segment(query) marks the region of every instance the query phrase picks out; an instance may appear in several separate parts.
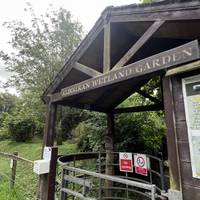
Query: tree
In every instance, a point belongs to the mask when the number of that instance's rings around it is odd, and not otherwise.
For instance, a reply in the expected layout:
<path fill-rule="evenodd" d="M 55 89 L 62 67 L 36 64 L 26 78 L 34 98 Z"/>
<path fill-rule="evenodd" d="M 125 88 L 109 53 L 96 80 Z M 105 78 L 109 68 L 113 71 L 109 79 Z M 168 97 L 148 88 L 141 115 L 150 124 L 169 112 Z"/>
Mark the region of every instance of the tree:
<path fill-rule="evenodd" d="M 29 2 L 25 11 L 31 15 L 30 27 L 21 21 L 4 22 L 4 26 L 10 30 L 11 34 L 10 46 L 11 44 L 13 51 L 12 53 L 7 53 L 3 51 L 0 52 L 0 58 L 3 62 L 7 70 L 14 73 L 7 83 L 8 86 L 15 86 L 20 93 L 20 102 L 16 108 L 13 115 L 17 116 L 17 112 L 23 118 L 24 115 L 26 120 L 28 115 L 35 121 L 36 129 L 42 130 L 42 125 L 44 122 L 44 118 L 45 108 L 41 100 L 41 96 L 44 90 L 49 84 L 62 66 L 65 60 L 69 58 L 69 57 L 78 45 L 82 38 L 82 25 L 78 22 L 73 20 L 70 12 L 62 8 L 55 11 L 51 5 L 49 9 L 44 15 L 37 17 Z"/>
<path fill-rule="evenodd" d="M 31 16 L 31 27 L 27 26 L 21 21 L 4 22 L 4 26 L 10 30 L 12 38 L 10 43 L 14 51 L 11 54 L 1 51 L 0 56 L 6 66 L 7 70 L 14 73 L 9 83 L 15 86 L 19 91 L 30 90 L 34 90 L 39 91 L 40 94 L 47 86 L 49 84 L 64 62 L 72 53 L 79 43 L 82 37 L 82 25 L 78 22 L 73 21 L 70 12 L 62 8 L 55 10 L 51 7 L 49 11 L 44 15 L 40 16 L 40 18 L 36 17 L 34 11 L 29 3 L 27 8 L 25 9 Z"/>
<path fill-rule="evenodd" d="M 11 94 L 7 92 L 4 92 L 0 93 L 0 113 L 2 113 L 6 112 L 10 113 L 15 106 L 17 101 L 17 97 L 16 96 Z"/>

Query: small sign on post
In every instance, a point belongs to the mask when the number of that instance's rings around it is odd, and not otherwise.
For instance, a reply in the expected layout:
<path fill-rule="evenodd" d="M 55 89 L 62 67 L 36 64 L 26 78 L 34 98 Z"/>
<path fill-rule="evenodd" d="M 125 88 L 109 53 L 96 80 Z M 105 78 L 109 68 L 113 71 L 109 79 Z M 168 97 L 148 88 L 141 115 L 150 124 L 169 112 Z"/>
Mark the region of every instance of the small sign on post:
<path fill-rule="evenodd" d="M 10 167 L 12 170 L 14 163 L 13 159 L 12 158 L 10 161 Z"/>
<path fill-rule="evenodd" d="M 52 148 L 47 146 L 45 146 L 43 152 L 43 159 L 46 160 L 51 160 Z"/>
<path fill-rule="evenodd" d="M 135 154 L 134 157 L 135 173 L 140 174 L 144 176 L 148 176 L 148 171 L 147 156 L 144 154 Z"/>
<path fill-rule="evenodd" d="M 133 166 L 132 153 L 119 153 L 119 157 L 120 171 L 127 172 L 133 172 Z"/>

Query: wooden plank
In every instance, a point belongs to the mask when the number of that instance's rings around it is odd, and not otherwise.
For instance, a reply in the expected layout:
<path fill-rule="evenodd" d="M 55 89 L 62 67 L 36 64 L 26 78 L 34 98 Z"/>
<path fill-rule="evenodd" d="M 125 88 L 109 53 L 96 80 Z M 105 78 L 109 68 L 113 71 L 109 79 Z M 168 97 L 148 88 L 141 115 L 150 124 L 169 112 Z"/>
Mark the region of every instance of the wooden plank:
<path fill-rule="evenodd" d="M 115 114 L 127 113 L 140 112 L 152 111 L 156 111 L 163 110 L 163 108 L 164 108 L 162 104 L 152 104 L 154 105 L 139 106 L 132 107 L 122 108 L 116 108 L 114 111 Z"/>
<path fill-rule="evenodd" d="M 159 100 L 156 98 L 148 94 L 141 90 L 137 90 L 136 92 L 146 98 L 147 98 L 153 102 L 156 103 L 160 104 L 161 103 L 160 100 Z"/>
<path fill-rule="evenodd" d="M 198 41 L 196 40 L 175 48 L 152 56 L 139 61 L 128 65 L 122 68 L 111 71 L 110 72 L 94 78 L 89 79 L 79 83 L 62 89 L 61 92 L 61 96 L 64 97 L 72 96 L 78 94 L 94 89 L 113 84 L 126 80 L 137 77 L 157 72 L 175 65 L 179 65 L 194 60 L 199 59 L 199 52 Z"/>
<path fill-rule="evenodd" d="M 104 45 L 103 60 L 103 72 L 106 73 L 110 71 L 110 23 L 106 23 L 108 24 L 105 24 L 104 29 Z"/>
<path fill-rule="evenodd" d="M 166 72 L 166 76 L 170 76 L 174 75 L 188 72 L 194 70 L 200 69 L 200 60 L 194 62 L 184 65 L 183 65 L 179 67 L 177 67 L 173 69 L 171 69 Z"/>
<path fill-rule="evenodd" d="M 60 92 L 56 92 L 58 93 L 55 93 L 51 95 L 49 95 L 50 99 L 50 102 L 53 103 L 58 102 L 62 100 L 62 97 Z"/>
<path fill-rule="evenodd" d="M 86 74 L 91 77 L 95 77 L 103 74 L 101 73 L 96 70 L 84 65 L 80 63 L 76 62 L 73 67 L 74 68 L 77 70 L 82 72 Z"/>
<path fill-rule="evenodd" d="M 170 170 L 170 187 L 171 189 L 180 190 L 181 186 L 180 185 L 180 173 L 179 166 L 178 147 L 176 141 L 177 140 L 176 131 L 175 116 L 173 96 L 172 82 L 170 77 L 163 77 L 163 86 L 164 104 L 165 114 L 165 118 L 167 129 L 167 139 L 168 151 L 168 155 Z"/>
<path fill-rule="evenodd" d="M 112 70 L 113 70 L 123 67 L 134 55 L 152 36 L 164 23 L 166 21 L 157 21 L 155 22 L 154 22 L 140 38 L 128 51 L 116 64 L 113 68 Z"/>
<path fill-rule="evenodd" d="M 116 10 L 116 9 L 111 11 L 111 17 L 110 22 L 118 22 L 139 21 L 154 21 L 159 19 L 161 20 L 172 21 L 182 20 L 180 21 L 187 20 L 192 20 L 197 19 L 197 21 L 200 17 L 200 4 L 197 0 L 196 2 L 190 2 L 178 4 L 172 4 L 157 6 L 151 6 L 144 8 L 146 7 L 140 8 L 142 7 L 135 8 L 137 7 L 126 9 L 120 9 Z"/>

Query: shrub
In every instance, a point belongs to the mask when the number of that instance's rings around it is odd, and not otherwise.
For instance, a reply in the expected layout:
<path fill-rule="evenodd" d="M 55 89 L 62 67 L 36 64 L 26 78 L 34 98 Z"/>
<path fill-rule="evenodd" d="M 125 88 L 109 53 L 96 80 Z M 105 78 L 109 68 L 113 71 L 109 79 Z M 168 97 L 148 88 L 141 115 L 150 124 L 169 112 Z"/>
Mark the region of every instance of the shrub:
<path fill-rule="evenodd" d="M 76 127 L 75 131 L 75 135 L 77 139 L 77 143 L 78 147 L 81 151 L 99 151 L 103 145 L 104 138 L 103 135 L 105 130 L 104 127 L 100 126 L 97 126 L 91 123 L 83 122 Z"/>
<path fill-rule="evenodd" d="M 24 142 L 30 139 L 34 136 L 34 132 L 36 127 L 34 121 L 30 118 L 29 118 L 11 117 L 9 121 L 7 127 L 8 125 L 8 131 L 12 139 L 16 141 L 17 142 Z"/>

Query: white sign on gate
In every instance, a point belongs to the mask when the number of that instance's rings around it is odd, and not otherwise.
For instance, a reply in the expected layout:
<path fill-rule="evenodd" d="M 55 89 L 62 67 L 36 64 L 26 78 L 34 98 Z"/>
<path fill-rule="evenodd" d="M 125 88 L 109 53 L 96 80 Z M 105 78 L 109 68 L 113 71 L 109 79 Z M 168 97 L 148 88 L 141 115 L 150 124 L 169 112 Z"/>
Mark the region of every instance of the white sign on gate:
<path fill-rule="evenodd" d="M 134 157 L 135 173 L 140 174 L 144 176 L 148 176 L 148 169 L 147 156 L 144 154 L 135 154 Z"/>

